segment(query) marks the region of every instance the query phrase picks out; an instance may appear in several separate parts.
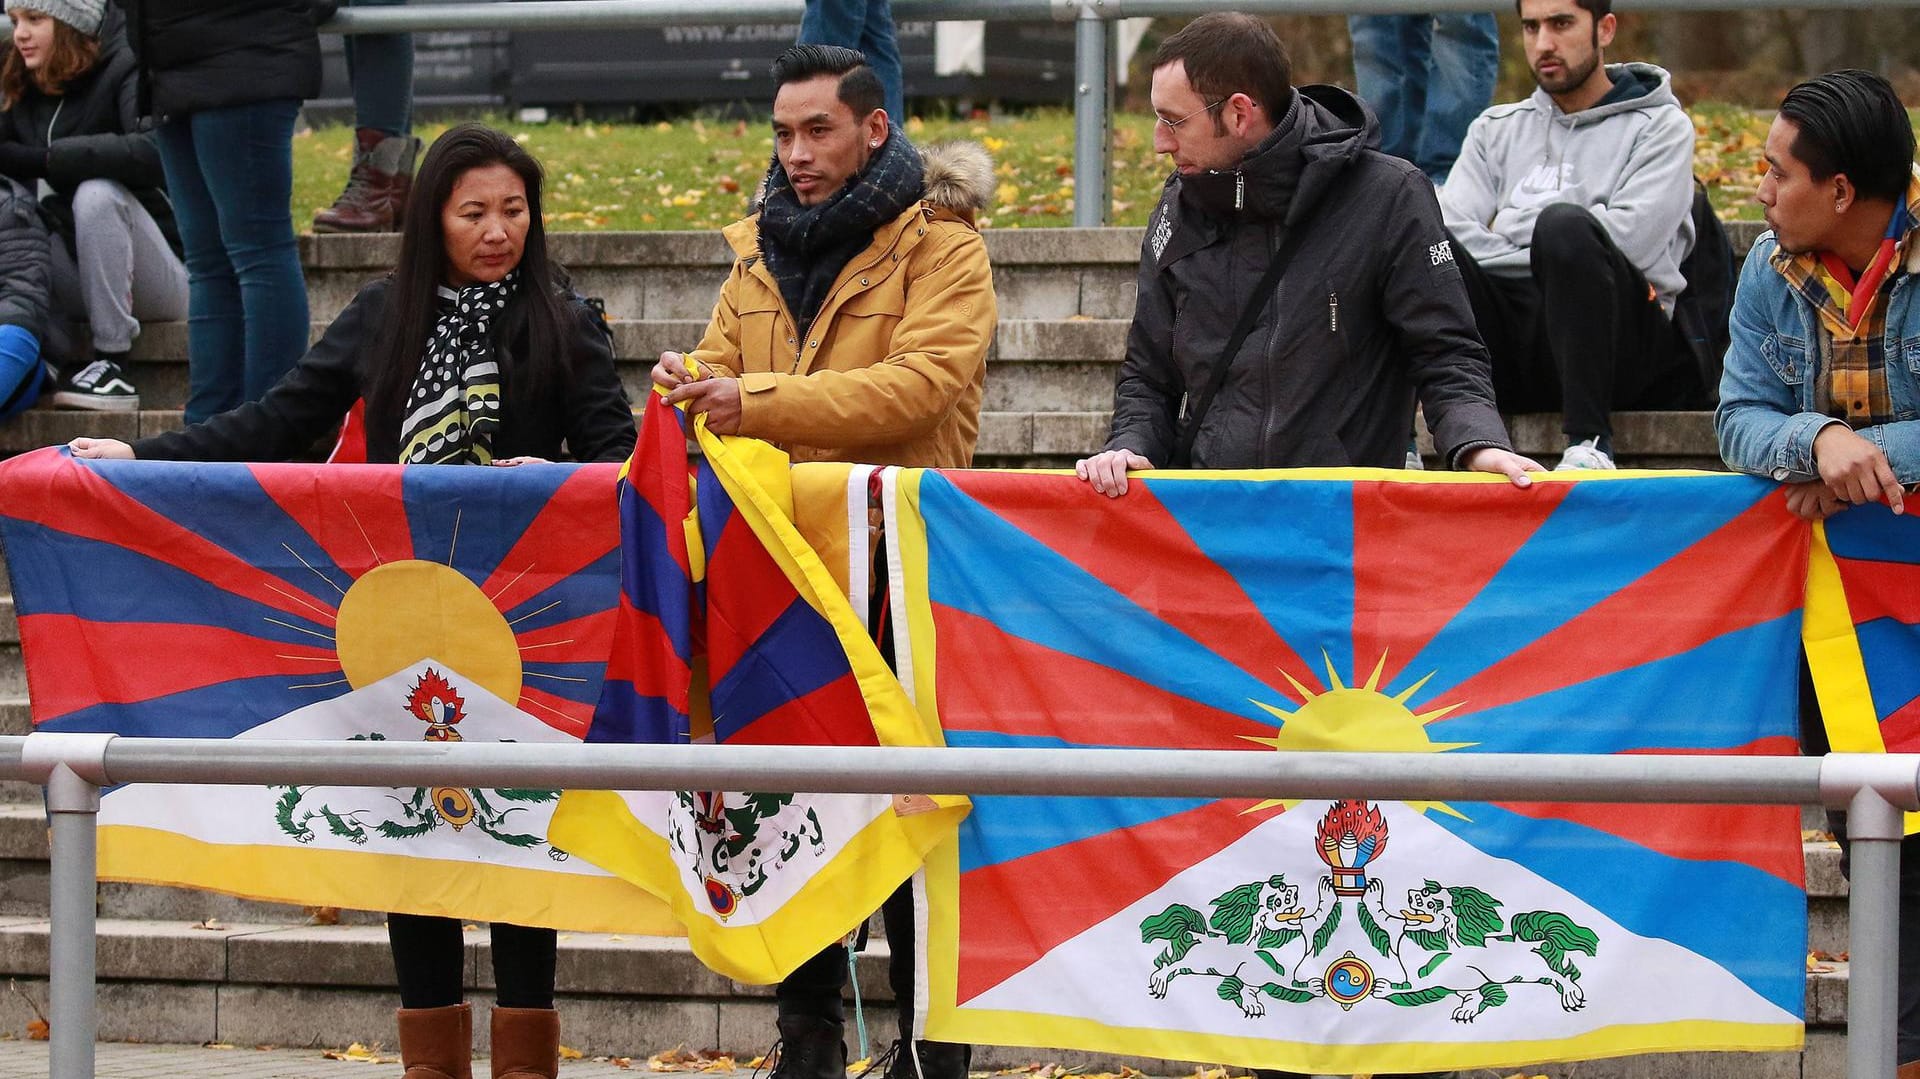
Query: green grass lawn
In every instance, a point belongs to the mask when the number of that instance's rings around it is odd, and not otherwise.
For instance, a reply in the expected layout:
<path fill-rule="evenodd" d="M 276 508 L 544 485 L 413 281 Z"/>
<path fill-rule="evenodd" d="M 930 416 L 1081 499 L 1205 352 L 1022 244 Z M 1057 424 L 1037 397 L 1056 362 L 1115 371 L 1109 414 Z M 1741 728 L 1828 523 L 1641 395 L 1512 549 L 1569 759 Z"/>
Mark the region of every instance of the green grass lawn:
<path fill-rule="evenodd" d="M 541 160 L 548 171 L 547 222 L 554 230 L 648 230 L 717 228 L 743 215 L 748 196 L 764 174 L 773 145 L 766 126 L 695 119 L 654 125 L 519 124 L 494 116 L 489 121 L 511 132 Z M 920 145 L 963 138 L 983 143 L 995 159 L 999 183 L 984 227 L 1010 228 L 1070 225 L 1073 211 L 1072 115 L 1060 109 L 985 120 L 910 120 L 907 132 Z M 1763 114 L 1732 106 L 1704 105 L 1693 111 L 1698 134 L 1695 171 L 1707 184 L 1724 218 L 1758 219 L 1753 196 L 1767 120 Z M 1141 226 L 1156 202 L 1168 166 L 1151 151 L 1151 115 L 1124 112 L 1114 118 L 1112 223 Z M 296 226 L 303 229 L 315 210 L 330 204 L 344 182 L 350 160 L 352 131 L 347 126 L 329 126 L 295 136 L 295 181 L 292 205 Z M 447 126 L 439 123 L 416 132 L 429 142 Z"/>

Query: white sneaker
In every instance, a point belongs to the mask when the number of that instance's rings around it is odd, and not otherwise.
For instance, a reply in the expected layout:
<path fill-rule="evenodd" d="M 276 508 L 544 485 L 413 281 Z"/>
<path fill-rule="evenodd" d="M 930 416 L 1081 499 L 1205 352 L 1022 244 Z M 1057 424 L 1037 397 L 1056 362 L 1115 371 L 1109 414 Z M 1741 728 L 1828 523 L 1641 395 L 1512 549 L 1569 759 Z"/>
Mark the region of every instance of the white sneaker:
<path fill-rule="evenodd" d="M 1600 450 L 1597 445 L 1598 437 L 1570 445 L 1553 471 L 1606 470 L 1613 470 L 1617 467 L 1610 455 Z"/>

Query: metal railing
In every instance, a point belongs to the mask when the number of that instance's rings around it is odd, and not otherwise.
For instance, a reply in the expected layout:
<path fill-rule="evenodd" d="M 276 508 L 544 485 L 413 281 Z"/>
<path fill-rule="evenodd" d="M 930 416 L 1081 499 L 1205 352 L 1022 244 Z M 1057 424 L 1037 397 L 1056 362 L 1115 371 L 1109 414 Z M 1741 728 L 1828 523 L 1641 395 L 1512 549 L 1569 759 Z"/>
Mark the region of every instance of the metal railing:
<path fill-rule="evenodd" d="M 1225 8 L 1274 15 L 1414 14 L 1485 11 L 1505 5 L 1484 0 L 892 0 L 891 11 L 900 20 L 962 20 L 1075 21 L 1075 87 L 1074 226 L 1105 226 L 1110 208 L 1111 109 L 1116 40 L 1113 20 L 1153 16 L 1195 16 Z M 559 31 L 631 29 L 694 22 L 778 23 L 799 21 L 805 0 L 530 0 L 517 3 L 469 3 L 343 8 L 321 29 L 346 34 L 455 30 Z M 1920 0 L 1796 0 L 1791 6 L 1778 0 L 1634 0 L 1635 11 L 1706 11 L 1920 7 Z"/>
<path fill-rule="evenodd" d="M 0 738 L 0 776 L 43 783 L 52 820 L 49 963 L 50 1079 L 93 1079 L 96 1026 L 96 828 L 102 787 L 121 783 L 318 784 L 349 786 L 500 786 L 572 789 L 803 791 L 825 793 L 894 793 L 906 775 L 924 793 L 1240 798 L 1428 800 L 1692 804 L 1818 804 L 1847 809 L 1852 848 L 1847 1073 L 1849 1079 L 1891 1079 L 1895 1069 L 1898 883 L 1903 811 L 1920 809 L 1920 756 L 1741 757 L 1355 753 L 1249 753 L 1236 751 L 511 744 L 162 739 L 92 734 L 38 733 Z"/>

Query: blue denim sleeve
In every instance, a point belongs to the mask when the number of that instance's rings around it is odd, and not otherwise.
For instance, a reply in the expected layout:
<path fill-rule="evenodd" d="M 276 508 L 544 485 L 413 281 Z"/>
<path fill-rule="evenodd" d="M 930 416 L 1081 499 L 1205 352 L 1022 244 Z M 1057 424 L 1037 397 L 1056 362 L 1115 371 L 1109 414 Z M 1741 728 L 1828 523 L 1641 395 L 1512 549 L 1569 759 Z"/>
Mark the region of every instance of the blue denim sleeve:
<path fill-rule="evenodd" d="M 1767 295 L 1786 284 L 1767 262 L 1775 245 L 1769 232 L 1753 245 L 1743 265 L 1730 322 L 1731 342 L 1724 365 L 1715 423 L 1721 457 L 1732 470 L 1785 482 L 1805 482 L 1819 478 L 1812 457 L 1812 442 L 1818 431 L 1836 420 L 1816 413 L 1800 411 L 1795 387 L 1784 380 L 1766 359 L 1767 340 L 1776 332 Z M 1803 377 L 1813 377 L 1817 373 L 1808 370 Z"/>
<path fill-rule="evenodd" d="M 1897 481 L 1903 485 L 1910 486 L 1920 482 L 1920 420 L 1909 420 L 1861 428 L 1858 433 L 1872 441 L 1885 455 Z"/>

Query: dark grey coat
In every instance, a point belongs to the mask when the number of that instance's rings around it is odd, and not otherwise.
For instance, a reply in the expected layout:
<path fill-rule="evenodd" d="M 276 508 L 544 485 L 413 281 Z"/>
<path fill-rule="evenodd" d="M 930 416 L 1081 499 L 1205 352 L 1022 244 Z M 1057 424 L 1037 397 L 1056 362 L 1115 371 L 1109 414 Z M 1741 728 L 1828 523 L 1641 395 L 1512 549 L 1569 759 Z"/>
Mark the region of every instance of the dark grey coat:
<path fill-rule="evenodd" d="M 1148 226 L 1139 272 L 1136 310 L 1117 386 L 1109 449 L 1130 449 L 1165 467 L 1176 444 L 1184 395 L 1202 393 L 1234 327 L 1288 229 L 1306 229 L 1273 298 L 1240 351 L 1195 440 L 1192 465 L 1198 468 L 1402 466 L 1418 397 L 1443 459 L 1453 464 L 1470 447 L 1510 445 L 1493 401 L 1489 361 L 1444 230 L 1432 186 L 1416 167 L 1377 152 L 1377 124 L 1355 97 L 1335 87 L 1303 86 L 1273 135 L 1245 158 L 1239 171 L 1171 178 Z"/>

